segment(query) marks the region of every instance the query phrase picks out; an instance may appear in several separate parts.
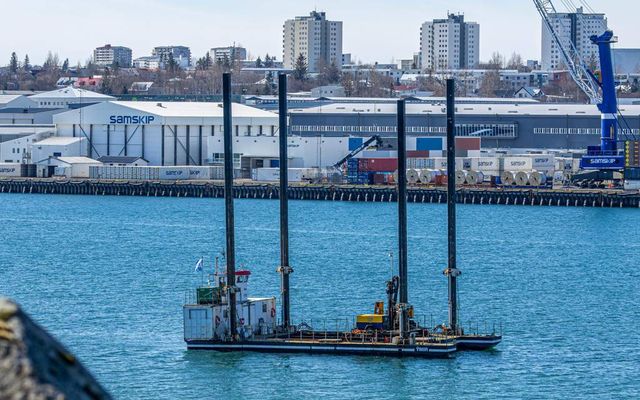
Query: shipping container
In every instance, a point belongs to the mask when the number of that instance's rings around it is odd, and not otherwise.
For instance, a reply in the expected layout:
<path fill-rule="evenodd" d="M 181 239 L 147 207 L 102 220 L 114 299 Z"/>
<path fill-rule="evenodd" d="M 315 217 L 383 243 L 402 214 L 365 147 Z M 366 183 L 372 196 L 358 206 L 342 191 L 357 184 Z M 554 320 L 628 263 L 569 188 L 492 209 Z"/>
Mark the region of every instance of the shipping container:
<path fill-rule="evenodd" d="M 397 158 L 398 154 L 397 155 L 397 151 L 389 151 L 375 150 L 373 151 L 362 151 L 358 156 L 357 154 L 357 158 L 372 158 L 376 159 L 383 158 Z"/>
<path fill-rule="evenodd" d="M 466 170 L 471 169 L 472 165 L 471 164 L 471 158 L 456 158 L 456 170 Z M 447 169 L 447 157 L 441 158 L 432 158 L 433 162 L 433 165 L 430 165 L 429 168 L 438 169 Z"/>
<path fill-rule="evenodd" d="M 624 183 L 624 189 L 627 190 L 640 190 L 640 180 L 625 180 Z"/>
<path fill-rule="evenodd" d="M 184 167 L 160 167 L 159 176 L 159 180 L 185 180 L 189 179 L 189 173 L 188 168 Z"/>
<path fill-rule="evenodd" d="M 429 158 L 430 154 L 430 152 L 426 150 L 414 150 L 410 151 L 407 151 L 406 153 L 407 158 Z"/>
<path fill-rule="evenodd" d="M 531 171 L 533 168 L 533 161 L 531 157 L 503 157 L 502 160 L 501 170 L 506 171 Z"/>
<path fill-rule="evenodd" d="M 187 179 L 196 180 L 208 180 L 210 177 L 210 168 L 208 167 L 190 166 L 186 169 L 188 170 L 189 178 Z"/>
<path fill-rule="evenodd" d="M 280 177 L 280 168 L 258 168 L 253 170 L 252 171 L 252 180 L 262 182 L 275 182 L 279 181 Z M 304 173 L 307 169 L 288 169 L 288 182 L 301 182 L 303 179 Z"/>
<path fill-rule="evenodd" d="M 481 150 L 481 138 L 477 137 L 456 137 L 455 142 L 455 146 L 456 150 Z"/>
<path fill-rule="evenodd" d="M 362 158 L 358 160 L 359 162 L 359 171 L 372 172 L 391 172 L 397 169 L 398 162 L 397 158 L 370 158 L 366 159 Z"/>
<path fill-rule="evenodd" d="M 440 137 L 430 137 L 426 138 L 416 138 L 416 150 L 421 151 L 432 151 L 432 150 L 436 151 L 445 149 L 445 142 L 444 138 Z"/>
<path fill-rule="evenodd" d="M 21 168 L 21 164 L 17 163 L 0 163 L 0 176 L 5 177 L 18 177 L 22 176 L 21 173 L 22 172 Z"/>

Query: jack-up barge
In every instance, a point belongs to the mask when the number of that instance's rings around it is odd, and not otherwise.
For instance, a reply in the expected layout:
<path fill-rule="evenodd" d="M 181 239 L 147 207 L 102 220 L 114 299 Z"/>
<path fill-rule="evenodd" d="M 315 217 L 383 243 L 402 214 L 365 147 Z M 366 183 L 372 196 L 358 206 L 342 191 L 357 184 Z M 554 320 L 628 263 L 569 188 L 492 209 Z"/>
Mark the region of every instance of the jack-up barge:
<path fill-rule="evenodd" d="M 449 358 L 458 350 L 482 350 L 494 347 L 502 340 L 500 335 L 466 335 L 458 322 L 457 287 L 456 282 L 460 272 L 456 267 L 455 196 L 455 179 L 450 179 L 448 185 L 448 237 L 449 261 L 444 273 L 447 277 L 449 288 L 449 322 L 436 328 L 421 326 L 414 317 L 414 308 L 408 301 L 407 223 L 405 101 L 399 99 L 397 117 L 398 139 L 398 275 L 391 278 L 386 284 L 387 302 L 386 311 L 384 302 L 375 302 L 374 314 L 364 314 L 356 316 L 356 327 L 331 330 L 319 330 L 305 324 L 295 325 L 291 323 L 290 313 L 289 278 L 293 271 L 289 262 L 288 206 L 287 103 L 286 99 L 287 75 L 279 74 L 280 216 L 280 265 L 277 269 L 280 276 L 282 311 L 278 322 L 275 298 L 249 298 L 247 290 L 250 271 L 236 271 L 234 220 L 231 95 L 231 75 L 226 73 L 223 77 L 224 146 L 226 230 L 225 272 L 219 272 L 217 260 L 214 274 L 210 275 L 207 284 L 197 288 L 183 306 L 184 336 L 188 349 L 212 350 L 224 352 L 246 351 L 292 353 L 318 353 L 342 355 L 346 354 Z M 449 176 L 455 176 L 454 104 L 453 91 L 454 83 L 451 79 L 448 83 L 448 157 Z"/>

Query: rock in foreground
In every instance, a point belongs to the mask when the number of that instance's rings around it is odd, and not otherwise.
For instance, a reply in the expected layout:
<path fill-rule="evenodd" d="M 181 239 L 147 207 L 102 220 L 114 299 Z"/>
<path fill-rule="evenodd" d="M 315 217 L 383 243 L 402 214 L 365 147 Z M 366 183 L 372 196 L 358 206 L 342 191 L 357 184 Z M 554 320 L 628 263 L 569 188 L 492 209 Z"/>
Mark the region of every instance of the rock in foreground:
<path fill-rule="evenodd" d="M 89 372 L 68 350 L 24 313 L 17 304 L 9 300 L 0 298 L 0 399 L 111 399 L 110 395 L 106 392 Z"/>

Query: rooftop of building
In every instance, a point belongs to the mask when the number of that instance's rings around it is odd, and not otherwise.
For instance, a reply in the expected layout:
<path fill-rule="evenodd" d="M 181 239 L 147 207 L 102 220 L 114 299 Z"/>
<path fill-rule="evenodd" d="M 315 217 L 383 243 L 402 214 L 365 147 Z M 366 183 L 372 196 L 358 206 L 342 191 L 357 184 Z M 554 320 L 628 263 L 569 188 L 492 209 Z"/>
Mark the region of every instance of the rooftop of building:
<path fill-rule="evenodd" d="M 101 164 L 101 162 L 97 161 L 97 160 L 86 157 L 56 157 L 54 158 L 58 160 L 68 164 Z"/>
<path fill-rule="evenodd" d="M 136 156 L 101 156 L 96 160 L 105 164 L 130 164 L 140 160 L 147 162 L 144 158 Z"/>
<path fill-rule="evenodd" d="M 306 95 L 302 96 L 293 96 L 289 94 L 288 103 L 315 102 L 322 102 L 342 104 L 355 104 L 366 103 L 379 104 L 388 103 L 396 103 L 399 98 L 349 97 L 321 96 L 318 97 Z M 522 98 L 496 98 L 474 97 L 457 97 L 456 103 L 473 104 L 537 104 L 537 100 Z M 443 97 L 408 96 L 404 98 L 407 102 L 431 104 L 445 104 L 447 100 Z M 271 103 L 278 101 L 278 96 L 268 95 L 251 95 L 243 97 L 244 101 L 253 101 Z"/>
<path fill-rule="evenodd" d="M 571 104 L 546 104 L 542 103 L 530 104 L 463 104 L 457 103 L 457 114 L 466 115 L 515 115 L 524 116 L 528 115 L 537 116 L 562 116 L 583 115 L 599 117 L 600 112 L 595 105 Z M 307 114 L 352 114 L 357 113 L 364 114 L 395 114 L 397 109 L 396 105 L 392 103 L 360 103 L 352 104 L 344 103 L 342 104 L 331 104 L 305 109 L 292 109 L 290 113 Z M 407 115 L 446 115 L 446 108 L 444 104 L 420 104 L 408 102 L 406 106 Z M 640 105 L 621 105 L 620 110 L 622 114 L 635 116 L 640 115 Z"/>
<path fill-rule="evenodd" d="M 0 111 L 1 114 L 37 114 L 49 112 L 54 111 L 60 111 L 60 108 L 50 108 L 28 107 L 9 107 L 7 108 L 1 108 Z"/>
<path fill-rule="evenodd" d="M 201 102 L 144 102 L 122 101 L 114 101 L 109 103 L 164 117 L 223 117 L 223 103 Z M 274 113 L 262 110 L 252 107 L 236 103 L 232 103 L 232 115 L 240 117 L 267 118 L 277 117 Z"/>
<path fill-rule="evenodd" d="M 39 145 L 69 145 L 74 144 L 82 140 L 82 137 L 51 136 L 53 137 L 46 138 L 36 143 Z"/>
<path fill-rule="evenodd" d="M 16 94 L 0 94 L 0 106 L 4 105 L 12 101 L 21 97 L 22 97 L 22 95 Z"/>
<path fill-rule="evenodd" d="M 83 89 L 76 88 L 72 86 L 67 87 L 51 91 L 40 93 L 30 96 L 32 100 L 57 98 L 62 99 L 76 98 L 79 99 L 90 99 L 94 100 L 97 99 L 106 101 L 111 100 L 115 100 L 115 97 L 110 96 L 87 90 Z"/>

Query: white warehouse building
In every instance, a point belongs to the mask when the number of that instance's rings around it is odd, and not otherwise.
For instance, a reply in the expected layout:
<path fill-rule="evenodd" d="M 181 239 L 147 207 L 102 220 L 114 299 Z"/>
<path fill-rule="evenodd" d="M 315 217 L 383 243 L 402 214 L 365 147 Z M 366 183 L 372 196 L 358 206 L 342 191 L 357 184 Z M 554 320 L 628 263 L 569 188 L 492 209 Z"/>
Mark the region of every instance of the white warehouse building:
<path fill-rule="evenodd" d="M 54 115 L 54 122 L 57 127 L 58 136 L 83 137 L 88 140 L 88 157 L 96 159 L 103 156 L 133 156 L 140 157 L 148 161 L 150 165 L 208 165 L 211 152 L 207 150 L 209 137 L 223 136 L 223 109 L 221 103 L 190 102 L 130 102 L 114 101 L 101 103 Z M 232 108 L 234 136 L 277 136 L 278 114 L 235 103 Z"/>

